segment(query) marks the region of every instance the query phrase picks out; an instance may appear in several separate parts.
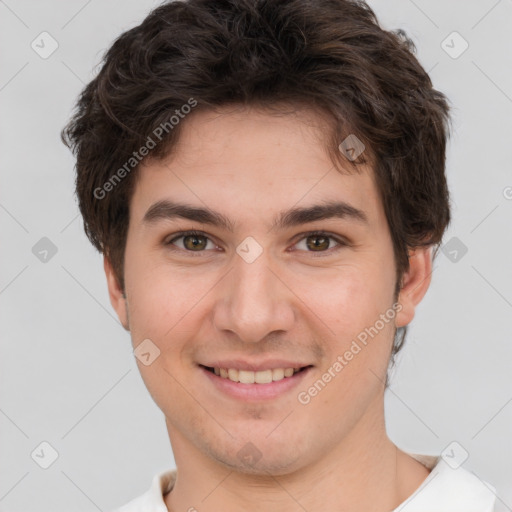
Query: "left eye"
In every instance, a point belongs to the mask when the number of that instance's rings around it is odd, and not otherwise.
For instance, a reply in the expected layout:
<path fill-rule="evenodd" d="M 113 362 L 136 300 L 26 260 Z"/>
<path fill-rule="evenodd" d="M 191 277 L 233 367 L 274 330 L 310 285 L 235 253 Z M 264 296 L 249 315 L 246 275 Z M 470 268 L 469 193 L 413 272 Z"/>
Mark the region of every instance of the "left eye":
<path fill-rule="evenodd" d="M 314 250 L 306 252 L 329 252 L 326 250 L 330 249 L 330 241 L 334 240 L 337 245 L 331 249 L 338 249 L 346 244 L 337 238 L 326 233 L 322 232 L 315 232 L 307 234 L 302 238 L 299 241 L 296 245 L 305 240 L 305 246 Z"/>
<path fill-rule="evenodd" d="M 347 244 L 338 238 L 324 232 L 311 232 L 303 235 L 295 245 L 297 246 L 303 241 L 305 241 L 306 252 L 320 252 L 324 253 L 331 249 L 335 250 L 347 245 Z M 182 245 L 179 249 L 184 250 L 189 253 L 194 252 L 204 252 L 209 242 L 211 245 L 210 249 L 217 247 L 206 234 L 201 232 L 193 231 L 189 231 L 181 234 L 164 243 L 167 245 L 173 245 L 179 240 L 183 240 Z M 331 240 L 334 240 L 337 246 L 330 248 Z"/>

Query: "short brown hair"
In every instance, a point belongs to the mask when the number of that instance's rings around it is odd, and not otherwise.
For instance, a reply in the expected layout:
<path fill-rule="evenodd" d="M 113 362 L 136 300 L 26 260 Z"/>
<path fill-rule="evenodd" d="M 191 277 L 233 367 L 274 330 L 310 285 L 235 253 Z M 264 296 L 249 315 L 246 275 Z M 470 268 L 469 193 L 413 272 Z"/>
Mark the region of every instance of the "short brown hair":
<path fill-rule="evenodd" d="M 123 264 L 129 218 L 129 205 L 136 179 L 137 163 L 132 156 L 149 141 L 157 126 L 167 127 L 150 154 L 150 158 L 163 158 L 171 152 L 178 139 L 183 122 L 170 123 L 170 116 L 195 101 L 194 112 L 234 104 L 267 107 L 285 104 L 310 106 L 331 121 L 332 132 L 326 135 L 326 146 L 334 162 L 349 161 L 338 146 L 349 134 L 355 135 L 368 149 L 353 165 L 370 157 L 392 237 L 398 280 L 409 267 L 408 248 L 439 244 L 450 220 L 449 197 L 445 174 L 445 147 L 448 134 L 449 110 L 445 96 L 433 88 L 430 78 L 413 54 L 414 46 L 402 31 L 386 31 L 380 27 L 374 13 L 365 2 L 352 0 L 178 0 L 165 3 L 151 12 L 142 23 L 120 35 L 106 53 L 99 73 L 82 91 L 72 118 L 62 132 L 62 140 L 76 155 L 76 190 L 87 236 L 98 250 L 108 255 L 123 290 L 124 286 Z M 405 329 L 401 341 L 394 345 L 393 355 L 402 347 Z"/>

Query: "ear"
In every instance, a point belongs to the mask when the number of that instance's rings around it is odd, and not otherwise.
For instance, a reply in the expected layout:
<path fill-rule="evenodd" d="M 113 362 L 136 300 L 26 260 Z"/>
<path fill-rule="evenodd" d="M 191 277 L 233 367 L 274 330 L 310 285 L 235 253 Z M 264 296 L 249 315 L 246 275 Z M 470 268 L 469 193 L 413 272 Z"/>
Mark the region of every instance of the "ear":
<path fill-rule="evenodd" d="M 409 270 L 403 275 L 398 300 L 402 308 L 397 314 L 395 320 L 396 327 L 402 327 L 410 323 L 414 317 L 416 307 L 423 298 L 428 289 L 431 281 L 432 265 L 432 245 L 425 247 L 420 247 L 409 251 Z"/>
<path fill-rule="evenodd" d="M 129 330 L 128 314 L 127 309 L 126 298 L 120 286 L 108 256 L 104 254 L 104 269 L 106 276 L 110 300 L 111 303 L 121 323 L 126 330 Z"/>

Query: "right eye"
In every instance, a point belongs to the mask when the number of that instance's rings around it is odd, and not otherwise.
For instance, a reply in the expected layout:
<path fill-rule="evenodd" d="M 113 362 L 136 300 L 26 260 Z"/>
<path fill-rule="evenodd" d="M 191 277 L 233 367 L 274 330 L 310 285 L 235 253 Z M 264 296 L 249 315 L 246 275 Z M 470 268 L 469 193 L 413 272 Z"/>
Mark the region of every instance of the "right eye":
<path fill-rule="evenodd" d="M 214 248 L 215 244 L 203 233 L 199 231 L 186 231 L 179 234 L 166 242 L 165 243 L 166 246 L 170 246 L 171 250 L 178 250 L 190 253 L 205 252 L 201 249 L 206 249 L 209 241 L 214 246 L 209 248 Z M 177 249 L 173 246 L 175 242 L 182 239 L 182 246 Z"/>

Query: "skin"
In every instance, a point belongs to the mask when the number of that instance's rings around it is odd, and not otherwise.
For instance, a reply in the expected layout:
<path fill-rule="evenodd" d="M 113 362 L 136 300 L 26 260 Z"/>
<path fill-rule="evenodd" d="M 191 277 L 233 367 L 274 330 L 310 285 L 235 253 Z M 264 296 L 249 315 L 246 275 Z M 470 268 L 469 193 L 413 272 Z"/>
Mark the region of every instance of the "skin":
<path fill-rule="evenodd" d="M 259 109 L 220 109 L 215 112 L 195 112 L 186 118 L 176 153 L 161 161 L 144 161 L 132 199 L 125 257 L 125 298 L 107 256 L 104 262 L 111 302 L 125 328 L 130 330 L 134 348 L 148 338 L 160 349 L 160 356 L 147 366 L 137 361 L 143 380 L 164 415 L 179 474 L 173 490 L 164 497 L 170 511 L 260 510 L 285 512 L 309 510 L 389 511 L 398 506 L 421 485 L 430 471 L 393 444 L 386 434 L 384 418 L 384 384 L 395 328 L 409 324 L 430 283 L 431 249 L 423 248 L 410 252 L 410 270 L 404 275 L 398 300 L 402 310 L 305 406 L 296 397 L 319 379 L 365 328 L 371 326 L 393 305 L 396 274 L 391 236 L 371 167 L 363 167 L 361 173 L 338 173 L 320 141 L 323 120 L 317 113 L 302 109 L 279 117 Z M 252 359 L 275 358 L 298 359 L 314 366 L 297 387 L 271 400 L 247 402 L 221 393 L 198 366 L 201 360 L 234 356 Z M 341 199 L 366 212 L 368 224 L 350 218 L 322 220 L 282 230 L 268 228 L 279 211 Z M 151 205 L 165 198 L 215 210 L 232 219 L 235 232 L 185 219 L 162 219 L 148 226 L 142 219 Z M 264 252 L 249 264 L 235 250 L 248 235 L 255 239 Z M 250 441 L 262 456 L 253 466 L 236 455 Z M 193 242 L 181 238 L 169 243 L 180 231 L 202 230 L 201 248 L 193 250 Z M 348 243 L 340 247 L 333 238 L 328 246 L 317 238 L 302 234 L 319 229 Z"/>

